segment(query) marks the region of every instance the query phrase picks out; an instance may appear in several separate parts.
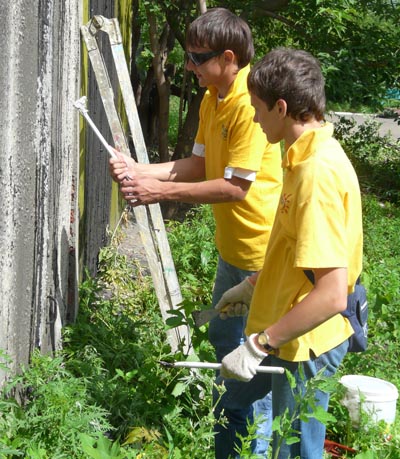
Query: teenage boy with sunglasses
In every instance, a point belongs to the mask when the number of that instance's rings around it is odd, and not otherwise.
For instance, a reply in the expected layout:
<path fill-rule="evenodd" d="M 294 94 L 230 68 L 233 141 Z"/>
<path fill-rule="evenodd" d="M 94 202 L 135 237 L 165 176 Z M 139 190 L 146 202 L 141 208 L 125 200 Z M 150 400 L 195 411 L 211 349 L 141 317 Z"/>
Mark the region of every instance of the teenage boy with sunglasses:
<path fill-rule="evenodd" d="M 348 293 L 352 292 L 361 271 L 363 238 L 360 188 L 355 171 L 340 145 L 333 137 L 333 125 L 323 122 L 325 107 L 324 79 L 318 61 L 306 51 L 278 48 L 269 53 L 253 67 L 249 75 L 248 84 L 255 113 L 255 121 L 260 124 L 269 141 L 273 143 L 284 141 L 285 152 L 282 163 L 285 171 L 281 198 L 268 246 L 263 267 L 260 273 L 252 276 L 256 283 L 246 326 L 248 341 L 223 358 L 221 374 L 227 388 L 216 410 L 224 410 L 229 423 L 233 411 L 234 422 L 237 423 L 236 413 L 272 389 L 273 416 L 283 415 L 286 409 L 290 417 L 297 408 L 287 375 L 256 374 L 256 368 L 259 364 L 285 367 L 296 382 L 295 393 L 304 394 L 305 384 L 321 369 L 326 377 L 335 374 L 348 348 L 348 339 L 354 332 L 348 320 L 340 313 L 346 309 Z M 294 421 L 292 426 L 299 442 L 283 443 L 276 457 L 280 438 L 274 432 L 273 443 L 273 457 L 279 458 L 322 459 L 326 427 L 315 418 L 303 418 Z M 326 411 L 330 395 L 318 389 L 314 394 L 314 404 Z M 313 270 L 315 282 L 311 283 L 303 270 Z M 227 457 L 234 446 L 226 435 Z M 229 290 L 222 299 L 222 304 L 230 294 Z M 230 381 L 237 382 L 232 389 Z M 241 388 L 237 380 L 243 381 Z"/>
<path fill-rule="evenodd" d="M 224 8 L 217 8 L 209 10 L 192 22 L 188 30 L 186 41 L 188 59 L 186 67 L 196 75 L 200 86 L 208 89 L 202 101 L 199 114 L 199 125 L 191 157 L 170 162 L 150 165 L 134 163 L 132 159 L 118 154 L 118 159 L 110 159 L 110 170 L 112 177 L 120 183 L 124 198 L 134 206 L 162 201 L 174 201 L 212 204 L 216 225 L 215 241 L 219 254 L 219 259 L 213 294 L 213 307 L 218 302 L 224 292 L 261 268 L 280 193 L 282 177 L 280 147 L 267 142 L 262 130 L 253 120 L 254 110 L 251 105 L 246 82 L 254 52 L 251 32 L 245 21 Z M 245 316 L 224 319 L 218 317 L 211 322 L 209 328 L 209 338 L 215 348 L 218 361 L 244 341 Z M 255 404 L 255 414 L 265 414 L 271 423 L 270 401 L 268 397 Z M 216 459 L 224 459 L 223 449 L 217 433 L 216 438 Z M 256 443 L 255 451 L 262 454 L 266 447 L 266 440 Z M 245 435 L 247 431 L 245 422 L 236 429 Z M 248 282 L 247 288 L 250 293 L 253 286 Z M 217 431 L 225 429 L 219 425 Z"/>

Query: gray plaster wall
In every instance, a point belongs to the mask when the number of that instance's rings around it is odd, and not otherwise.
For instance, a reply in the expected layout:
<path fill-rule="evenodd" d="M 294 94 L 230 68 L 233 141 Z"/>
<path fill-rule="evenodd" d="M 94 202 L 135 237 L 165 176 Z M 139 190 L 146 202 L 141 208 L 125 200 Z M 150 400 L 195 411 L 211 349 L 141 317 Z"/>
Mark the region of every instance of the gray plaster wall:
<path fill-rule="evenodd" d="M 1 208 L 0 231 L 0 346 L 12 359 L 12 371 L 28 361 L 34 347 L 45 353 L 60 348 L 61 326 L 75 318 L 77 307 L 77 201 L 79 177 L 78 170 L 78 115 L 72 104 L 79 96 L 80 60 L 80 37 L 79 27 L 81 23 L 80 0 L 0 0 L 0 204 Z M 0 369 L 0 382 L 5 377 Z"/>

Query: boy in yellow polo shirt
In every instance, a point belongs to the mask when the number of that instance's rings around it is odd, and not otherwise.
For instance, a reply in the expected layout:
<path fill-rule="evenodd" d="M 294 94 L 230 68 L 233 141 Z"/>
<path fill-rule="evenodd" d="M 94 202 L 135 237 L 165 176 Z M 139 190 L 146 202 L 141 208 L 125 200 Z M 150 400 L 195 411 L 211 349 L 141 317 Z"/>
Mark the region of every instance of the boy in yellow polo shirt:
<path fill-rule="evenodd" d="M 228 389 L 218 408 L 230 420 L 231 413 L 237 424 L 236 414 L 255 399 L 272 390 L 274 417 L 294 408 L 294 399 L 285 375 L 256 375 L 255 369 L 259 364 L 285 367 L 294 375 L 300 392 L 305 388 L 299 374 L 299 365 L 303 366 L 306 380 L 310 379 L 323 367 L 328 376 L 335 373 L 348 348 L 348 339 L 353 331 L 348 321 L 340 313 L 346 309 L 348 293 L 352 291 L 362 267 L 362 222 L 360 189 L 354 169 L 338 142 L 332 137 L 333 126 L 322 121 L 325 108 L 324 80 L 317 60 L 304 51 L 282 48 L 277 48 L 269 53 L 251 69 L 248 82 L 255 118 L 272 144 L 284 140 L 285 150 L 282 166 L 285 172 L 281 198 L 262 270 L 248 279 L 255 284 L 246 330 L 248 340 L 223 359 L 221 374 Z M 314 418 L 308 422 L 296 421 L 293 428 L 299 432 L 299 441 L 288 446 L 285 442 L 279 452 L 278 458 L 321 459 L 326 428 Z M 247 287 L 244 281 L 224 294 L 217 308 L 233 300 L 239 301 L 242 293 Z M 329 395 L 319 391 L 315 396 L 316 403 L 327 410 Z M 303 270 L 312 270 L 315 278 L 314 286 L 306 276 Z M 231 390 L 230 383 L 234 380 L 244 381 L 241 387 L 236 384 Z M 274 433 L 273 448 L 275 454 L 278 438 Z"/>
<path fill-rule="evenodd" d="M 251 274 L 261 269 L 279 198 L 282 182 L 281 157 L 279 145 L 270 145 L 261 129 L 254 121 L 254 112 L 247 87 L 247 78 L 254 53 L 251 31 L 245 21 L 223 7 L 209 10 L 192 22 L 187 33 L 186 46 L 188 56 L 187 69 L 194 73 L 201 87 L 207 87 L 199 112 L 199 125 L 191 157 L 159 164 L 139 164 L 118 153 L 118 159 L 110 159 L 110 171 L 113 178 L 121 183 L 121 191 L 128 202 L 134 201 L 134 206 L 162 201 L 174 201 L 212 204 L 216 225 L 215 239 L 219 257 L 216 279 L 213 292 L 213 307 L 224 292 Z M 217 316 L 209 325 L 209 338 L 215 348 L 218 361 L 244 341 L 245 317 L 231 317 L 223 320 Z M 255 404 L 256 415 L 264 415 L 270 419 L 257 431 L 268 437 L 271 423 L 271 400 L 269 395 Z M 225 459 L 225 445 L 219 432 L 216 436 L 216 459 Z M 264 454 L 266 442 L 259 438 L 254 446 L 254 452 Z M 235 429 L 246 435 L 247 427 L 246 420 Z M 246 411 L 245 419 L 253 414 Z M 217 432 L 224 427 L 218 424 Z M 133 180 L 125 180 L 128 175 Z M 248 283 L 248 291 L 253 288 Z"/>

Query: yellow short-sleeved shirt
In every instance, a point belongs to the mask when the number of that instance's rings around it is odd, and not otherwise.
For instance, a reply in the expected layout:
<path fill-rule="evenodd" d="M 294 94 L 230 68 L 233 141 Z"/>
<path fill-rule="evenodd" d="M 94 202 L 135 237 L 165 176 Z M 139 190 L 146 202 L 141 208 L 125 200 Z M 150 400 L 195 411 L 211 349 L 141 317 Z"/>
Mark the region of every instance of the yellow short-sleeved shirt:
<path fill-rule="evenodd" d="M 352 165 L 337 141 L 332 138 L 333 126 L 328 123 L 321 128 L 305 132 L 289 149 L 283 160 L 282 165 L 286 171 L 278 210 L 265 259 L 263 268 L 258 278 L 249 314 L 246 331 L 248 335 L 265 329 L 276 322 L 307 295 L 313 287 L 304 274 L 303 269 L 347 267 L 348 273 L 348 284 L 350 293 L 362 269 L 362 220 L 361 199 L 358 180 Z M 309 360 L 311 351 L 317 356 L 335 347 L 347 339 L 353 332 L 349 322 L 340 314 L 338 314 L 311 331 L 281 347 L 279 358 L 290 361 L 302 361 Z"/>
<path fill-rule="evenodd" d="M 255 271 L 261 269 L 280 194 L 282 180 L 281 157 L 279 144 L 273 145 L 269 144 L 260 126 L 253 121 L 254 113 L 247 87 L 247 76 L 251 67 L 247 66 L 239 72 L 226 97 L 219 102 L 216 88 L 210 87 L 203 98 L 200 109 L 199 127 L 196 138 L 196 143 L 205 145 L 206 180 L 224 177 L 225 167 L 248 169 L 257 173 L 256 179 L 252 184 L 244 200 L 239 202 L 212 204 L 216 225 L 215 241 L 218 251 L 223 260 L 241 269 Z"/>

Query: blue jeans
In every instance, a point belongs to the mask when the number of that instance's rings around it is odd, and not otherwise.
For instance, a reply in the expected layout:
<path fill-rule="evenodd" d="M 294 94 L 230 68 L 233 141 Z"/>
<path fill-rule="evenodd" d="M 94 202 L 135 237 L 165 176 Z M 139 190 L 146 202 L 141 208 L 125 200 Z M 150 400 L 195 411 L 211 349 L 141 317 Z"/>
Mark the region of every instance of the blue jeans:
<path fill-rule="evenodd" d="M 245 341 L 246 337 L 244 333 L 247 317 L 241 317 L 229 318 L 222 320 L 218 317 L 210 321 L 209 330 L 209 338 L 216 351 L 216 357 L 219 363 L 225 355 L 232 351 Z M 258 419 L 257 438 L 252 444 L 252 452 L 261 456 L 265 456 L 272 433 L 272 398 L 270 393 L 264 394 L 258 400 L 254 400 L 251 406 L 247 407 L 241 415 L 244 423 L 244 427 L 241 431 L 244 436 L 247 432 L 246 426 L 247 418 L 251 421 L 253 420 L 253 414 Z M 215 306 L 225 291 L 241 282 L 246 277 L 254 273 L 252 271 L 248 271 L 237 268 L 224 261 L 219 257 L 218 265 L 213 293 L 213 306 Z M 221 459 L 227 457 L 218 455 L 216 445 L 216 459 Z M 214 393 L 214 402 L 218 401 L 218 395 Z M 218 443 L 218 434 L 216 437 L 216 443 Z M 216 431 L 219 429 L 217 424 Z"/>
<path fill-rule="evenodd" d="M 222 414 L 227 420 L 227 424 L 217 425 L 216 446 L 216 458 L 221 459 L 227 459 L 235 456 L 234 446 L 237 442 L 236 433 L 245 433 L 246 416 L 251 415 L 251 404 L 272 390 L 273 408 L 273 417 L 283 414 L 286 408 L 293 414 L 295 407 L 295 402 L 291 388 L 285 374 L 258 374 L 250 381 L 245 383 L 232 379 L 217 378 L 217 383 L 225 385 L 227 390 L 221 397 L 215 412 L 217 418 Z M 288 362 L 272 355 L 263 360 L 262 365 L 281 366 L 290 371 L 296 380 L 296 392 L 304 393 L 304 383 L 309 380 L 321 369 L 325 368 L 324 375 L 329 376 L 335 374 L 348 348 L 347 339 L 344 343 L 322 355 L 304 362 Z M 299 434 L 300 441 L 288 446 L 284 441 L 279 450 L 278 459 L 294 458 L 307 459 L 321 459 L 323 455 L 323 447 L 325 436 L 325 426 L 312 417 L 307 423 L 296 419 L 292 426 Z M 317 390 L 315 394 L 315 402 L 327 411 L 329 400 L 329 394 Z M 273 436 L 273 455 L 278 450 L 280 437 L 274 431 Z M 300 379 L 299 370 L 299 365 L 303 365 L 305 380 Z"/>

